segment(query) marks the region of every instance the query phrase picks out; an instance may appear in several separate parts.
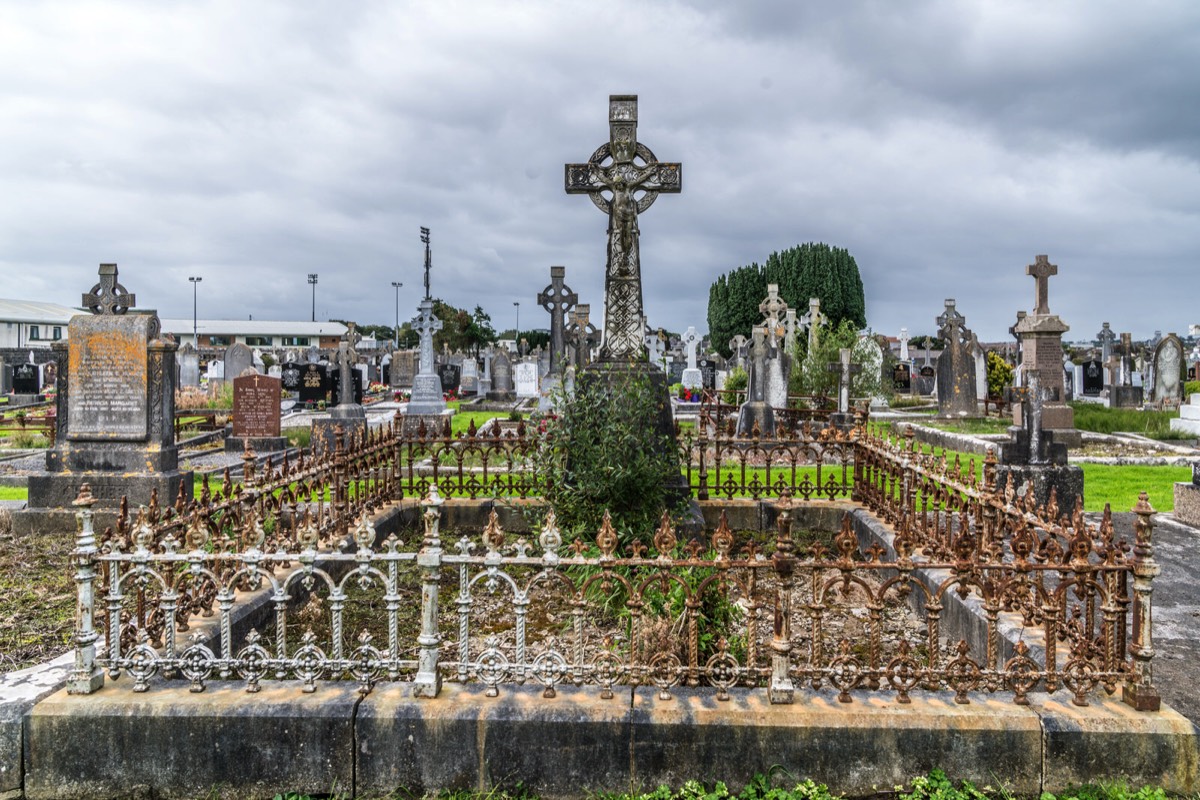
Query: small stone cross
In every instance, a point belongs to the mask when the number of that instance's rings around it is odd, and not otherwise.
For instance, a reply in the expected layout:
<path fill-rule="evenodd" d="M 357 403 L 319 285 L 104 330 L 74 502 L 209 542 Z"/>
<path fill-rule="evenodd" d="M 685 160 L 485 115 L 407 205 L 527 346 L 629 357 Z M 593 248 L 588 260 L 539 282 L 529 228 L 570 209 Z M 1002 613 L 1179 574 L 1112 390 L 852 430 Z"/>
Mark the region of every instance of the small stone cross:
<path fill-rule="evenodd" d="M 565 284 L 565 266 L 551 266 L 551 282 L 537 297 L 537 301 L 551 316 L 550 341 L 549 374 L 556 374 L 561 371 L 561 364 L 564 348 L 564 331 L 567 314 L 578 302 L 578 295 Z"/>
<path fill-rule="evenodd" d="M 805 315 L 800 318 L 800 325 L 807 330 L 808 338 L 808 347 L 810 353 L 814 350 L 818 342 L 818 333 L 820 325 L 827 320 L 820 310 L 820 298 L 810 298 L 809 311 Z"/>
<path fill-rule="evenodd" d="M 1106 364 L 1111 356 L 1112 344 L 1117 338 L 1116 334 L 1112 330 L 1108 322 L 1103 322 L 1101 331 L 1097 335 L 1097 339 L 1100 343 L 1102 348 L 1102 354 L 1101 359 Z"/>
<path fill-rule="evenodd" d="M 135 307 L 135 295 L 129 292 L 117 281 L 118 273 L 117 264 L 100 264 L 99 269 L 99 282 L 87 293 L 82 296 L 82 305 L 98 315 L 124 315 L 130 307 Z"/>
<path fill-rule="evenodd" d="M 902 327 L 898 338 L 900 345 L 900 350 L 899 357 L 902 362 L 908 362 L 910 357 L 909 355 L 908 342 L 911 340 L 908 334 L 908 330 L 906 327 Z"/>
<path fill-rule="evenodd" d="M 839 351 L 839 362 L 830 362 L 827 366 L 828 371 L 839 373 L 839 385 L 838 408 L 839 413 L 847 413 L 849 409 L 849 400 L 852 376 L 861 372 L 862 368 L 861 364 L 851 363 L 852 349 L 842 347 Z"/>
<path fill-rule="evenodd" d="M 739 366 L 743 366 L 746 356 L 746 348 L 749 340 L 743 335 L 739 334 L 730 339 L 729 346 L 732 354 Z"/>
<path fill-rule="evenodd" d="M 433 374 L 433 334 L 443 328 L 443 322 L 433 312 L 433 303 L 429 299 L 421 302 L 421 312 L 412 322 L 413 329 L 420 334 L 419 361 L 419 374 Z"/>
<path fill-rule="evenodd" d="M 1033 314 L 1046 315 L 1050 313 L 1048 307 L 1048 277 L 1058 274 L 1058 266 L 1048 263 L 1048 255 L 1036 255 L 1035 264 L 1027 265 L 1026 274 L 1034 277 L 1036 281 L 1035 292 L 1035 305 Z"/>
<path fill-rule="evenodd" d="M 795 345 L 798 328 L 798 321 L 796 309 L 788 308 L 786 312 L 786 319 L 785 323 L 787 348 L 789 352 L 793 350 Z"/>
<path fill-rule="evenodd" d="M 352 376 L 353 365 L 359 361 L 356 346 L 361 340 L 361 335 L 357 332 L 355 322 L 347 322 L 347 331 L 340 342 L 337 354 L 337 364 L 339 371 L 339 405 L 349 405 L 354 403 L 354 394 Z"/>
<path fill-rule="evenodd" d="M 694 327 L 689 327 L 682 338 L 686 353 L 688 369 L 697 369 L 697 349 L 701 338 Z"/>

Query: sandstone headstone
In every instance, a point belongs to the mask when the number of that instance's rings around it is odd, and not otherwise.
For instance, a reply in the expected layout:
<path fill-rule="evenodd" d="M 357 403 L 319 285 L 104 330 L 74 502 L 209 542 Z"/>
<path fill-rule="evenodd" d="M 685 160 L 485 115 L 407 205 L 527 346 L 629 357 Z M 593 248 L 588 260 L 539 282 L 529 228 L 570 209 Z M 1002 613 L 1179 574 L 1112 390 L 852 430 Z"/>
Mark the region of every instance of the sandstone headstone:
<path fill-rule="evenodd" d="M 1182 387 L 1180 377 L 1184 356 L 1184 349 L 1178 336 L 1172 333 L 1160 340 L 1155 348 L 1153 358 L 1153 373 L 1154 381 L 1152 401 L 1163 407 L 1178 407 L 1182 394 Z"/>

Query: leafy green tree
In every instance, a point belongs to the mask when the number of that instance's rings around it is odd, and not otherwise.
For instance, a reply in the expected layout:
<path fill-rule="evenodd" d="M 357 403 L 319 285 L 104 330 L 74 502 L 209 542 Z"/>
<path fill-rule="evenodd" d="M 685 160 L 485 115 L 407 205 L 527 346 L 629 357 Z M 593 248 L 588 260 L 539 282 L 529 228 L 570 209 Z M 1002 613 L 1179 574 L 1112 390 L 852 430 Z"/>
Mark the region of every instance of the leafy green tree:
<path fill-rule="evenodd" d="M 717 279 L 710 288 L 708 323 L 713 346 L 728 357 L 728 340 L 739 334 L 750 337 L 753 325 L 761 322 L 762 316 L 758 309 L 770 283 L 779 284 L 779 296 L 801 315 L 807 312 L 810 298 L 821 298 L 821 312 L 834 328 L 844 320 L 853 321 L 856 330 L 866 326 L 865 300 L 863 286 L 856 262 L 846 249 L 832 247 L 823 243 L 807 243 L 770 255 L 762 266 L 756 262 L 733 270 Z"/>
<path fill-rule="evenodd" d="M 1000 398 L 1004 396 L 1004 390 L 1013 385 L 1014 369 L 1002 356 L 992 350 L 986 353 L 986 373 L 989 398 Z"/>
<path fill-rule="evenodd" d="M 799 340 L 793 356 L 793 367 L 789 383 L 789 392 L 794 394 L 813 395 L 836 398 L 839 385 L 839 373 L 830 370 L 828 365 L 840 362 L 840 350 L 848 347 L 851 351 L 851 363 L 865 366 L 870 340 L 860 337 L 856 322 L 845 318 L 836 326 L 824 325 L 820 331 L 817 345 L 811 352 L 807 352 L 807 338 Z M 883 384 L 881 370 L 877 375 L 873 369 L 864 368 L 851 378 L 851 397 L 868 397 L 882 394 L 888 389 Z"/>

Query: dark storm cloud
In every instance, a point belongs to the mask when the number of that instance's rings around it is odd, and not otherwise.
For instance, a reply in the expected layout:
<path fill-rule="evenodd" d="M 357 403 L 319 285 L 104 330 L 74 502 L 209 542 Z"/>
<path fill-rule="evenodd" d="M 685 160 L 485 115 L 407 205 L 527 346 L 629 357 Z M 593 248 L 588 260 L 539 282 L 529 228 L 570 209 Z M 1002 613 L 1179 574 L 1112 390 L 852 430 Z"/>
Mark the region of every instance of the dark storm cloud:
<path fill-rule="evenodd" d="M 982 339 L 999 339 L 1033 294 L 1022 268 L 1044 251 L 1062 268 L 1051 289 L 1051 306 L 1084 338 L 1105 320 L 1141 335 L 1200 322 L 1194 303 L 1200 233 L 1199 8 L 1190 3 L 665 3 L 79 3 L 9 7 L 0 26 L 0 162 L 8 190 L 0 205 L 0 295 L 75 304 L 101 261 L 120 261 L 126 285 L 167 317 L 190 313 L 190 275 L 201 274 L 200 313 L 206 316 L 307 317 L 311 296 L 304 275 L 318 272 L 317 316 L 390 324 L 394 314 L 392 280 L 403 280 L 402 317 L 410 317 L 420 290 L 420 225 L 433 228 L 435 294 L 459 306 L 483 305 L 500 328 L 512 326 L 519 301 L 522 328 L 547 324 L 534 299 L 554 263 L 568 266 L 568 281 L 599 318 L 603 307 L 604 217 L 586 199 L 563 194 L 562 164 L 585 160 L 607 135 L 607 94 L 641 95 L 639 138 L 665 160 L 684 162 L 684 193 L 660 198 L 641 221 L 647 314 L 655 326 L 705 328 L 708 286 L 721 272 L 814 239 L 849 248 L 865 276 L 870 325 L 885 332 L 931 330 L 944 298 L 953 295 Z"/>

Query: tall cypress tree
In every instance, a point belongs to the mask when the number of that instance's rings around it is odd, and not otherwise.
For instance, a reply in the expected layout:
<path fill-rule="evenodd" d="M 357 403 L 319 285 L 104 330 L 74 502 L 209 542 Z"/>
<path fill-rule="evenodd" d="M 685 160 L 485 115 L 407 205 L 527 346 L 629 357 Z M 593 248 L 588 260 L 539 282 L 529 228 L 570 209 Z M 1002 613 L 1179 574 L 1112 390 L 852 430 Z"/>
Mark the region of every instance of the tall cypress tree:
<path fill-rule="evenodd" d="M 807 312 L 810 297 L 820 298 L 822 312 L 835 326 L 843 320 L 851 320 L 859 329 L 866 326 L 865 300 L 862 280 L 855 260 L 846 249 L 832 247 L 823 243 L 806 243 L 770 255 L 761 267 L 757 262 L 734 269 L 718 278 L 709 289 L 708 324 L 713 346 L 729 356 L 728 340 L 739 334 L 749 337 L 753 325 L 761 321 L 759 305 L 765 297 L 768 283 L 778 283 L 780 297 L 801 315 Z"/>

